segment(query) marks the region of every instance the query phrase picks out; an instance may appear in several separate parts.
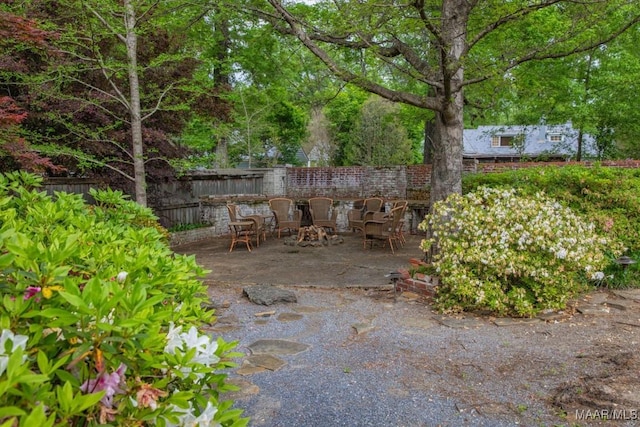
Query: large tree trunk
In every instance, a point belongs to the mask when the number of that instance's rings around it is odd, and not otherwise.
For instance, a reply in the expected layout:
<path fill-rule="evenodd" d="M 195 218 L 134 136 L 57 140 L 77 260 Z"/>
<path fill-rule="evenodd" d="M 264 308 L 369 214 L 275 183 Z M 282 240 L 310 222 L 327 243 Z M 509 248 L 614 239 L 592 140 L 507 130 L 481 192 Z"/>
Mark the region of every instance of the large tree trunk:
<path fill-rule="evenodd" d="M 443 30 L 442 37 L 444 43 L 441 51 L 440 62 L 440 69 L 442 73 L 442 87 L 435 91 L 441 107 L 436 111 L 435 128 L 435 137 L 433 141 L 433 160 L 431 180 L 430 206 L 454 193 L 462 193 L 462 166 L 464 118 L 463 114 L 464 100 L 462 83 L 464 75 L 462 66 L 459 62 L 465 47 L 466 29 L 470 7 L 466 0 L 456 0 L 443 3 L 442 26 Z"/>
<path fill-rule="evenodd" d="M 126 43 L 128 62 L 128 73 L 130 89 L 130 103 L 129 107 L 130 111 L 132 146 L 135 184 L 135 194 L 136 202 L 143 206 L 147 206 L 146 180 L 144 154 L 142 132 L 142 124 L 140 100 L 140 91 L 137 67 L 137 36 L 135 32 L 135 26 L 136 22 L 135 11 L 131 0 L 124 0 L 125 12 Z"/>
<path fill-rule="evenodd" d="M 436 118 L 436 136 L 433 140 L 433 155 L 431 180 L 430 207 L 436 202 L 445 199 L 452 193 L 462 193 L 462 172 L 463 168 L 462 155 L 463 151 L 462 136 L 464 126 L 463 121 L 462 102 L 451 104 L 449 113 L 437 113 Z"/>

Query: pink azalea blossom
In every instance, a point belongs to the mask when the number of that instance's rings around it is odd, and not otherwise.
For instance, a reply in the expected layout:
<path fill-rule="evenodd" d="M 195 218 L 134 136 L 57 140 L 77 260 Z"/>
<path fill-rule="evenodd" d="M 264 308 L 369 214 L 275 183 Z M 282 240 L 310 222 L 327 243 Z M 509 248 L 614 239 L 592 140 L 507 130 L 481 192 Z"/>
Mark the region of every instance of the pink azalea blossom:
<path fill-rule="evenodd" d="M 86 393 L 95 393 L 103 390 L 106 394 L 102 397 L 101 401 L 106 408 L 113 408 L 113 396 L 117 394 L 124 394 L 124 374 L 126 370 L 126 365 L 121 364 L 117 370 L 110 374 L 102 371 L 96 378 L 85 381 L 80 387 L 81 390 Z"/>
<path fill-rule="evenodd" d="M 33 286 L 28 286 L 25 291 L 24 295 L 24 299 L 27 300 L 35 296 L 41 291 L 41 287 Z"/>

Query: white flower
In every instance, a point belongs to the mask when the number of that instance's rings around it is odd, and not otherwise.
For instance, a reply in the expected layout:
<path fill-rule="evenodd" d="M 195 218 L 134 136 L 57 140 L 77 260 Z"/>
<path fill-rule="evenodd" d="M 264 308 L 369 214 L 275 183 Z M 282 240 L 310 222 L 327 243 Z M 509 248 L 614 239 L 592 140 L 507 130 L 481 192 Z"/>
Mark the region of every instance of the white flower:
<path fill-rule="evenodd" d="M 116 277 L 116 280 L 120 283 L 124 283 L 128 275 L 128 272 L 124 271 L 120 271 Z"/>
<path fill-rule="evenodd" d="M 21 348 L 24 351 L 26 351 L 26 345 L 29 337 L 22 335 L 15 335 L 12 331 L 7 329 L 3 329 L 0 335 L 0 376 L 4 373 L 8 365 L 9 358 L 10 354 L 4 354 L 7 347 L 7 341 L 11 341 L 12 344 L 10 352 L 14 352 L 17 348 Z M 23 362 L 26 361 L 26 354 L 23 357 Z"/>
<path fill-rule="evenodd" d="M 167 343 L 165 347 L 164 351 L 171 354 L 175 354 L 175 349 L 182 347 L 182 339 L 180 333 L 182 328 L 181 326 L 175 327 L 174 323 L 170 322 L 169 326 L 169 330 L 167 334 Z"/>
<path fill-rule="evenodd" d="M 599 272 L 596 272 L 591 275 L 591 279 L 595 281 L 599 281 L 604 279 L 605 276 L 603 272 L 597 271 Z"/>
<path fill-rule="evenodd" d="M 187 334 L 181 334 L 184 344 L 189 348 L 199 348 L 208 344 L 210 340 L 208 336 L 203 335 L 199 335 L 199 334 L 195 326 L 192 326 L 189 330 Z"/>
<path fill-rule="evenodd" d="M 559 259 L 565 259 L 567 255 L 567 251 L 565 249 L 561 249 L 556 252 L 556 257 Z"/>
<path fill-rule="evenodd" d="M 197 417 L 193 414 L 193 407 L 191 403 L 189 403 L 189 408 L 180 408 L 174 405 L 169 408 L 171 411 L 179 413 L 178 418 L 178 424 L 174 424 L 166 420 L 166 426 L 171 427 L 217 427 L 221 425 L 214 420 L 214 417 L 217 412 L 217 407 L 213 406 L 211 402 L 207 402 L 207 405 L 203 412 Z"/>

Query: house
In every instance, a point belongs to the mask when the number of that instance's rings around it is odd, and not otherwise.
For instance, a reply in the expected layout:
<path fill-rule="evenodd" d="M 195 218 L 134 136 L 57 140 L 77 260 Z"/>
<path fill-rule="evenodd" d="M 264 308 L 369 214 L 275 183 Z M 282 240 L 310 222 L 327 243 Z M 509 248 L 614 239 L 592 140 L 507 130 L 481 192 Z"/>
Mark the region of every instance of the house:
<path fill-rule="evenodd" d="M 578 132 L 570 122 L 562 125 L 548 125 L 544 124 L 528 126 L 480 126 L 475 129 L 465 129 L 463 135 L 463 158 L 468 159 L 475 159 L 481 162 L 510 162 L 525 159 L 552 160 L 568 160 L 576 155 L 578 143 Z M 590 135 L 584 133 L 583 138 L 582 154 L 586 157 L 595 156 L 595 139 Z"/>

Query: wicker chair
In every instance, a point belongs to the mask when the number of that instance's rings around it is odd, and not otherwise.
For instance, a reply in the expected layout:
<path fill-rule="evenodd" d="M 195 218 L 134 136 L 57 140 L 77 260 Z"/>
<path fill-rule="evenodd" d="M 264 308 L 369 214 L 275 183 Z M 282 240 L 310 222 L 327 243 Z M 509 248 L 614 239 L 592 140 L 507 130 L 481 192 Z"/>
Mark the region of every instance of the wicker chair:
<path fill-rule="evenodd" d="M 248 250 L 251 251 L 251 241 L 254 236 L 256 239 L 256 247 L 258 247 L 260 243 L 260 237 L 264 240 L 266 239 L 266 235 L 264 223 L 264 218 L 260 215 L 251 215 L 243 216 L 240 212 L 238 206 L 232 203 L 227 203 L 227 207 L 229 215 L 229 227 L 231 238 L 230 253 L 239 241 L 246 244 Z"/>
<path fill-rule="evenodd" d="M 269 206 L 274 215 L 275 221 L 275 228 L 278 232 L 278 238 L 281 238 L 281 231 L 286 230 L 290 232 L 299 230 L 301 225 L 302 213 L 300 209 L 296 209 L 292 199 L 284 198 L 274 198 L 269 200 Z"/>
<path fill-rule="evenodd" d="M 364 222 L 363 230 L 364 240 L 363 245 L 366 250 L 367 242 L 372 247 L 374 241 L 382 241 L 386 244 L 388 240 L 392 253 L 395 253 L 394 248 L 394 243 L 399 241 L 397 230 L 399 221 L 402 219 L 403 207 L 395 207 L 387 214 L 377 213 L 367 217 Z"/>
<path fill-rule="evenodd" d="M 382 198 L 375 197 L 354 201 L 354 207 L 348 211 L 347 215 L 348 219 L 348 225 L 353 231 L 358 230 L 362 231 L 364 224 L 364 220 L 367 215 L 367 212 L 380 212 L 381 209 L 384 202 Z"/>
<path fill-rule="evenodd" d="M 337 229 L 336 221 L 337 219 L 337 211 L 333 207 L 333 199 L 324 197 L 309 198 L 309 211 L 311 215 L 313 226 L 331 229 L 332 233 L 335 234 Z"/>
<path fill-rule="evenodd" d="M 400 200 L 393 203 L 393 208 L 401 207 L 402 209 L 400 215 L 400 219 L 397 225 L 396 233 L 401 246 L 405 246 L 403 245 L 406 244 L 406 239 L 404 234 L 405 222 L 405 216 L 408 205 L 408 202 L 405 200 Z"/>

